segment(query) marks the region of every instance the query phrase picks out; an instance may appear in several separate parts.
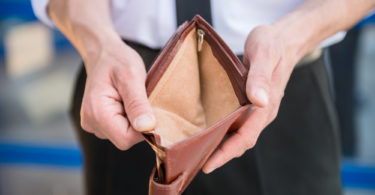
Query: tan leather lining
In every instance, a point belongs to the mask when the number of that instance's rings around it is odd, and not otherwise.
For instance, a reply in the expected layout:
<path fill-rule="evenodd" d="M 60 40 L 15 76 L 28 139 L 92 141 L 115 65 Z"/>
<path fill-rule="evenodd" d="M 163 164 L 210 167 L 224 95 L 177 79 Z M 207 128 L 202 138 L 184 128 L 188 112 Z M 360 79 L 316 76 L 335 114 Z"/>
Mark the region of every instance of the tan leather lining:
<path fill-rule="evenodd" d="M 165 147 L 197 133 L 205 129 L 240 107 L 238 99 L 234 92 L 232 85 L 225 71 L 214 56 L 210 46 L 206 41 L 204 41 L 202 51 L 197 52 L 197 44 L 196 29 L 194 28 L 189 33 L 163 75 L 160 79 L 149 97 L 157 121 L 157 125 L 153 133 L 159 135 L 161 140 L 161 145 Z"/>

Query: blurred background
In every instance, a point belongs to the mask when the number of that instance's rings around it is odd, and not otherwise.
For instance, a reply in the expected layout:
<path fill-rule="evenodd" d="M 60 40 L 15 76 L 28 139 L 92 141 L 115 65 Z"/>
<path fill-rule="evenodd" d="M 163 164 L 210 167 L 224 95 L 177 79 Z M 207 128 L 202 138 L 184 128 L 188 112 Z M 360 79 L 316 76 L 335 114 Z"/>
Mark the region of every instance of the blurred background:
<path fill-rule="evenodd" d="M 79 145 L 76 139 L 69 116 L 69 107 L 76 75 L 81 62 L 80 56 L 63 36 L 58 31 L 48 28 L 37 20 L 33 13 L 30 0 L 0 0 L 0 195 L 27 195 L 31 194 L 50 195 L 78 195 L 83 194 L 82 183 L 82 160 Z M 336 102 L 342 130 L 341 134 L 343 155 L 342 174 L 342 181 L 346 195 L 375 195 L 375 62 L 375 16 L 369 16 L 350 31 L 344 41 L 330 48 L 333 78 L 332 82 L 336 92 Z"/>

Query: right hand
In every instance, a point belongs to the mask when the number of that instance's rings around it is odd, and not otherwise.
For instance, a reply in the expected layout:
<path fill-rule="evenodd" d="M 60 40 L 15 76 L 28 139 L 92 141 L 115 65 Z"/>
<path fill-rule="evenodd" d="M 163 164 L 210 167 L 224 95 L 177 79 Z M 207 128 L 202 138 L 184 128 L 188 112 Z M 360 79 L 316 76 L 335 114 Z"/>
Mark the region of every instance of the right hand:
<path fill-rule="evenodd" d="M 152 130 L 155 126 L 156 121 L 154 116 L 146 94 L 145 85 L 146 73 L 143 61 L 137 52 L 122 42 L 121 39 L 106 42 L 97 55 L 88 56 L 85 62 L 87 77 L 84 95 L 81 110 L 81 126 L 87 132 L 95 134 L 98 138 L 105 139 L 109 139 L 115 146 L 121 150 L 126 150 L 135 144 L 143 140 L 143 138 L 140 132 Z"/>

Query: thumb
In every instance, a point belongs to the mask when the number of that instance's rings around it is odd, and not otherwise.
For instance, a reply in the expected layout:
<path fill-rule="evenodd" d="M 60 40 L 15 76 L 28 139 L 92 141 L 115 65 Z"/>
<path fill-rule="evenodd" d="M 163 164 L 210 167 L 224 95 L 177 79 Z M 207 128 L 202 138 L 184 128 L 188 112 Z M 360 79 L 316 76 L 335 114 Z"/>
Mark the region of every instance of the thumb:
<path fill-rule="evenodd" d="M 257 60 L 253 60 L 251 63 L 248 75 L 246 87 L 246 92 L 249 99 L 253 104 L 260 107 L 264 107 L 268 105 L 269 103 L 270 89 L 270 85 L 272 77 L 272 75 L 275 65 L 271 60 L 263 60 L 261 61 Z"/>
<path fill-rule="evenodd" d="M 134 75 L 127 75 L 127 79 L 122 79 L 120 86 L 118 88 L 124 104 L 126 114 L 132 126 L 135 130 L 143 132 L 145 131 L 149 131 L 155 128 L 156 122 L 155 118 L 153 114 L 151 106 L 148 100 L 146 91 L 145 86 L 145 76 L 146 74 L 143 69 L 142 74 Z"/>

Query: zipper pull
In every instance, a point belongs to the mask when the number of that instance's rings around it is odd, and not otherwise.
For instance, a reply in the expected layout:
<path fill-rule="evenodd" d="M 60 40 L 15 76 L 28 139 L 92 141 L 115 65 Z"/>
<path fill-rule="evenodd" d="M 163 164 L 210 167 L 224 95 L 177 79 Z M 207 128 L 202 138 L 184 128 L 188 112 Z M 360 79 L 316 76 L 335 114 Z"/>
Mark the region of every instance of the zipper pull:
<path fill-rule="evenodd" d="M 201 29 L 198 29 L 197 32 L 198 39 L 197 40 L 197 47 L 198 47 L 197 49 L 199 53 L 202 49 L 204 40 L 204 38 L 205 32 Z"/>

